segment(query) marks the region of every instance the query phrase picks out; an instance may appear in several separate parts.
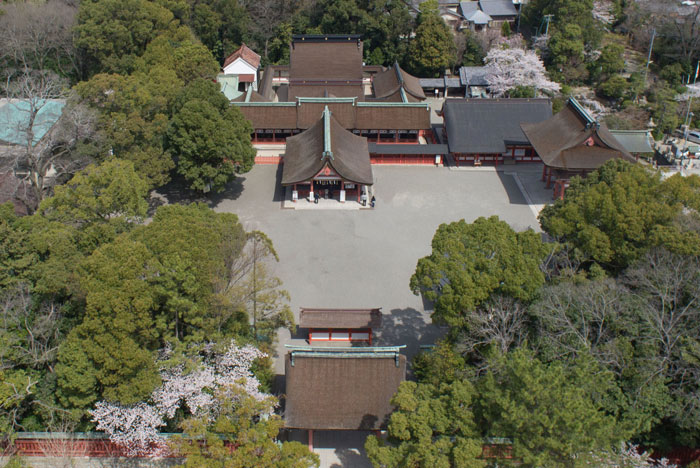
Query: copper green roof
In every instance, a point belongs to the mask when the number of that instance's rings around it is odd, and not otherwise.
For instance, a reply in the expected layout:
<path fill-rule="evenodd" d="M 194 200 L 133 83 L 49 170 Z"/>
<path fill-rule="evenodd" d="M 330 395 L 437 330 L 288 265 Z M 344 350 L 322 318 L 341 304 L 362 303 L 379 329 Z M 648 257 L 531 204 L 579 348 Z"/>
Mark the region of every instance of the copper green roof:
<path fill-rule="evenodd" d="M 29 131 L 33 132 L 32 146 L 36 145 L 58 121 L 65 105 L 65 100 L 6 100 L 0 100 L 0 142 L 16 145 L 26 145 Z M 33 112 L 36 113 L 33 124 L 29 128 Z"/>

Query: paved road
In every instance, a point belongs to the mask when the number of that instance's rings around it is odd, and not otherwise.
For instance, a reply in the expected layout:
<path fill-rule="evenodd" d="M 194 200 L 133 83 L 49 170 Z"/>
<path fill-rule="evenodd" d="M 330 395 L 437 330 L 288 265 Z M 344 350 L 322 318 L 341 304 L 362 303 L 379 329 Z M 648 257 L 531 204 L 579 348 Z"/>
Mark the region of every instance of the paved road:
<path fill-rule="evenodd" d="M 429 254 L 432 235 L 441 223 L 464 219 L 470 222 L 480 216 L 498 215 L 516 229 L 539 228 L 534 214 L 526 200 L 542 203 L 550 196 L 538 180 L 542 165 L 506 166 L 505 172 L 486 168 L 463 170 L 429 167 L 373 166 L 377 204 L 374 210 L 346 211 L 320 210 L 281 210 L 280 170 L 275 166 L 257 166 L 238 184 L 214 203 L 215 210 L 237 213 L 246 229 L 260 229 L 270 236 L 280 257 L 275 273 L 282 279 L 291 296 L 291 306 L 297 316 L 300 307 L 359 308 L 381 307 L 384 314 L 383 323 L 376 345 L 407 345 L 406 353 L 410 360 L 421 344 L 432 344 L 444 332 L 430 322 L 430 311 L 420 298 L 412 294 L 408 285 L 418 259 Z M 369 466 L 358 450 L 365 438 L 341 433 L 319 435 L 317 451 L 323 458 L 322 467 L 360 467 Z M 306 344 L 301 336 L 291 337 L 287 331 L 281 332 L 275 368 L 280 377 L 284 372 L 284 344 Z M 513 176 L 507 174 L 516 170 L 521 184 L 530 195 L 525 197 Z"/>

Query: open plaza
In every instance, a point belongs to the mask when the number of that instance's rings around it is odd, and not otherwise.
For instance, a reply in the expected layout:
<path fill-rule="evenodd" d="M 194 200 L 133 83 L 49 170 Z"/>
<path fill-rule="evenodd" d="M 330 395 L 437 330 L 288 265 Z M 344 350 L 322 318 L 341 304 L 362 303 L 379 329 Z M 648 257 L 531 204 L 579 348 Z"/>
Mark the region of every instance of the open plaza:
<path fill-rule="evenodd" d="M 298 210 L 284 209 L 284 189 L 279 185 L 282 167 L 274 165 L 257 166 L 213 204 L 215 211 L 236 213 L 247 230 L 262 230 L 271 238 L 280 259 L 274 271 L 291 295 L 290 304 L 298 322 L 300 308 L 382 308 L 382 325 L 375 332 L 373 346 L 407 346 L 402 351 L 409 361 L 422 345 L 432 345 L 445 331 L 430 322 L 431 307 L 409 290 L 409 280 L 415 269 L 418 259 L 430 253 L 432 237 L 440 224 L 464 219 L 470 222 L 481 216 L 497 215 L 517 230 L 532 229 L 540 231 L 534 212 L 551 199 L 551 192 L 541 180 L 541 164 L 527 164 L 515 166 L 453 169 L 427 166 L 373 166 L 377 204 L 374 209 L 351 210 L 336 209 L 330 204 L 319 204 L 314 209 Z M 322 467 L 364 467 L 370 464 L 361 454 L 367 431 L 317 431 L 314 450 L 322 457 Z M 306 335 L 300 330 L 292 336 L 282 329 L 275 359 L 277 392 L 284 393 L 284 361 L 288 345 L 306 345 Z M 291 435 L 306 444 L 306 434 L 297 432 Z"/>

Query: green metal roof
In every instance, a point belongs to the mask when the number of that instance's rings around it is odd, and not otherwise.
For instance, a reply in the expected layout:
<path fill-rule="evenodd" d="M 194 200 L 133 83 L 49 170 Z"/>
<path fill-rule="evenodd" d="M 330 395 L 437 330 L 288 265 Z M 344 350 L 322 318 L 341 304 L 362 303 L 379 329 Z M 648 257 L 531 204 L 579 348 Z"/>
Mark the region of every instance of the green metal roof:
<path fill-rule="evenodd" d="M 610 130 L 610 132 L 629 153 L 653 153 L 654 151 L 650 143 L 651 139 L 650 131 L 645 130 Z"/>
<path fill-rule="evenodd" d="M 29 129 L 33 132 L 32 146 L 36 145 L 56 123 L 61 115 L 65 104 L 65 100 L 45 100 L 0 100 L 0 141 L 10 144 L 23 145 L 27 144 L 27 137 Z M 29 127 L 33 107 L 37 113 L 31 129 Z"/>

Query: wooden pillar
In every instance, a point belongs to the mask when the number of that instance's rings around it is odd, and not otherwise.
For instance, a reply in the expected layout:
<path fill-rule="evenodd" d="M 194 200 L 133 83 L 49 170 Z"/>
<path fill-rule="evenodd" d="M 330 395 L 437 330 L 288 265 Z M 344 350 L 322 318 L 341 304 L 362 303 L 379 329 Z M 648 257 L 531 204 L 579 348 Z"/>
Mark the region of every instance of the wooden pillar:
<path fill-rule="evenodd" d="M 551 184 L 552 170 L 553 169 L 549 168 L 547 178 L 547 183 L 546 188 L 551 188 Z"/>
<path fill-rule="evenodd" d="M 459 167 L 459 157 L 461 153 L 454 153 L 454 158 L 456 167 Z"/>
<path fill-rule="evenodd" d="M 345 191 L 345 187 L 344 182 L 345 181 L 341 180 L 341 192 L 344 192 Z M 343 203 L 346 201 L 344 200 L 340 201 Z M 339 201 L 340 199 L 340 193 L 339 195 Z"/>
<path fill-rule="evenodd" d="M 500 158 L 500 154 L 495 154 L 495 166 L 497 169 L 498 165 L 499 159 Z"/>
<path fill-rule="evenodd" d="M 399 135 L 398 130 L 395 134 L 395 138 L 394 139 L 397 144 L 399 141 Z"/>
<path fill-rule="evenodd" d="M 308 432 L 308 445 L 309 451 L 313 452 L 313 429 L 309 429 Z"/>
<path fill-rule="evenodd" d="M 543 163 L 542 180 L 543 183 L 546 179 L 547 167 L 547 165 Z"/>
<path fill-rule="evenodd" d="M 254 143 L 257 142 L 257 130 L 255 130 L 253 136 L 253 141 Z"/>
<path fill-rule="evenodd" d="M 515 157 L 515 147 L 512 147 L 511 150 L 512 151 L 511 156 L 515 164 L 516 162 L 517 164 L 517 161 Z"/>

